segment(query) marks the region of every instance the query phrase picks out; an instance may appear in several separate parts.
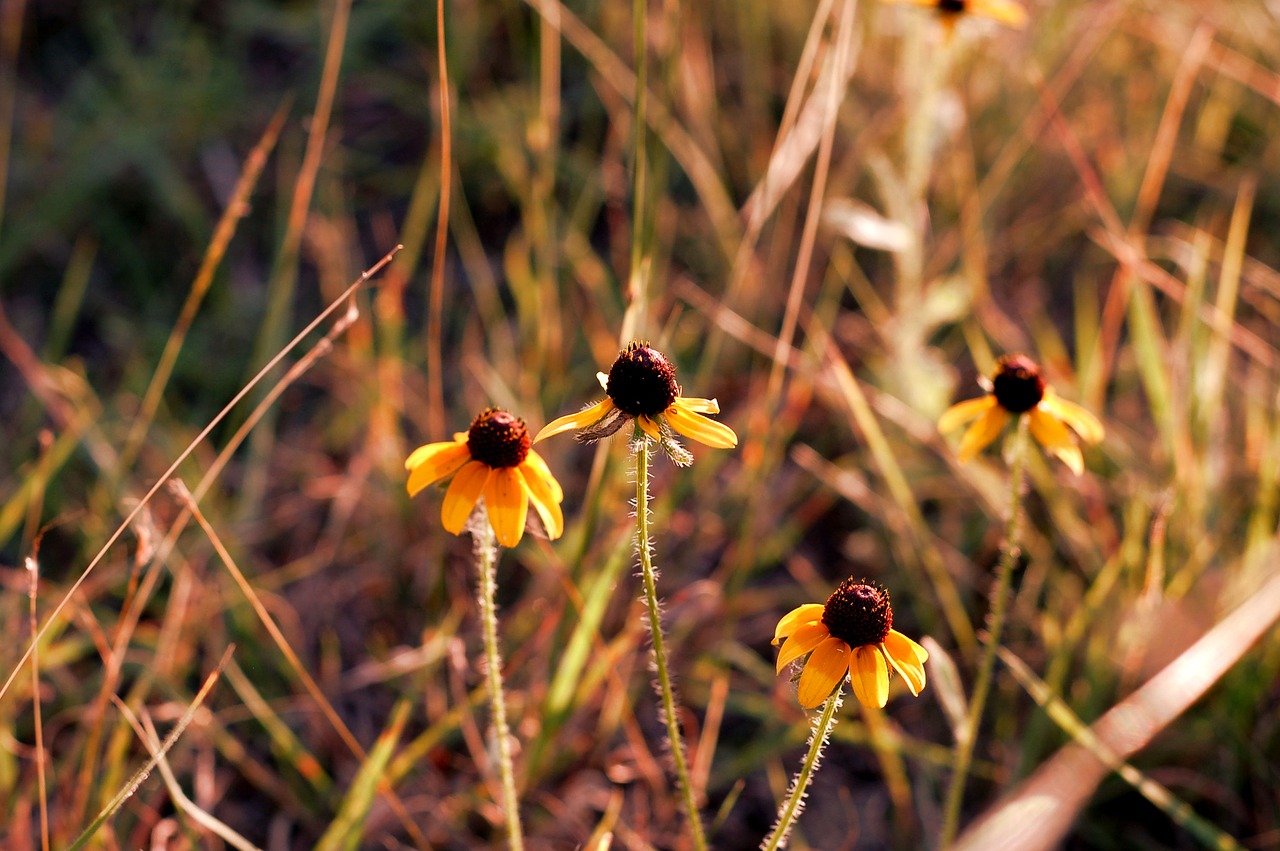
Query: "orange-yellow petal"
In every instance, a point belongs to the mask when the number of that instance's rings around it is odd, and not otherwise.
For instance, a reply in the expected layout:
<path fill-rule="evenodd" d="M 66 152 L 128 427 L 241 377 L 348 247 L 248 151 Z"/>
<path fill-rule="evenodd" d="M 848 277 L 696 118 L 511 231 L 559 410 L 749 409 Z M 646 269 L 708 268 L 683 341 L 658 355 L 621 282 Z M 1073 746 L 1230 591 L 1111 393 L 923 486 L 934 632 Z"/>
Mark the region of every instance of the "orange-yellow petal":
<path fill-rule="evenodd" d="M 957 403 L 946 410 L 938 420 L 938 430 L 944 434 L 955 430 L 986 412 L 997 404 L 994 395 L 986 395 Z"/>
<path fill-rule="evenodd" d="M 486 508 L 492 528 L 500 545 L 510 548 L 518 544 L 524 532 L 529 500 L 524 478 L 514 466 L 494 469 L 484 489 Z"/>
<path fill-rule="evenodd" d="M 814 708 L 823 703 L 849 672 L 850 645 L 837 638 L 829 637 L 821 642 L 812 652 L 805 666 L 798 684 L 798 700 L 804 708 Z"/>
<path fill-rule="evenodd" d="M 928 659 L 928 653 L 924 648 L 911 639 L 894 630 L 890 630 L 883 643 L 883 648 L 895 670 L 902 676 L 913 696 L 918 696 L 925 686 L 925 672 L 923 664 Z"/>
<path fill-rule="evenodd" d="M 1038 407 L 1074 430 L 1084 440 L 1089 443 L 1100 443 L 1105 435 L 1104 427 L 1097 417 L 1083 407 L 1058 396 L 1050 390 L 1041 401 Z"/>
<path fill-rule="evenodd" d="M 725 425 L 673 403 L 664 413 L 666 420 L 671 427 L 680 434 L 714 448 L 727 449 L 736 447 L 738 440 L 735 432 Z"/>
<path fill-rule="evenodd" d="M 522 476 L 529 495 L 529 500 L 540 517 L 549 540 L 557 540 L 563 533 L 564 521 L 559 502 L 562 495 L 558 495 L 559 487 L 549 475 L 545 475 L 528 461 L 533 457 L 532 451 L 524 463 L 517 468 Z M 555 485 L 556 490 L 552 490 L 551 485 Z"/>
<path fill-rule="evenodd" d="M 453 474 L 471 458 L 469 447 L 466 443 L 446 442 L 425 445 L 414 451 L 406 463 L 410 473 L 406 486 L 410 497 L 414 496 L 426 487 Z"/>
<path fill-rule="evenodd" d="M 1060 421 L 1044 411 L 1040 406 L 1029 412 L 1031 434 L 1050 452 L 1060 458 L 1077 476 L 1083 472 L 1083 460 L 1081 452 L 1066 426 Z"/>
<path fill-rule="evenodd" d="M 784 616 L 778 623 L 772 643 L 776 645 L 785 637 L 795 632 L 799 627 L 809 623 L 820 621 L 825 609 L 824 604 L 812 603 L 801 605 Z"/>
<path fill-rule="evenodd" d="M 822 622 L 806 624 L 798 628 L 784 643 L 780 649 L 776 664 L 776 670 L 779 674 L 788 664 L 810 652 L 820 643 L 830 636 L 830 631 Z"/>
<path fill-rule="evenodd" d="M 989 409 L 968 428 L 962 438 L 957 454 L 960 461 L 965 462 L 970 460 L 999 437 L 1008 421 L 1009 414 L 993 401 Z"/>
<path fill-rule="evenodd" d="M 661 432 L 656 423 L 647 416 L 642 415 L 636 418 L 636 422 L 644 433 L 660 444 L 663 442 Z"/>
<path fill-rule="evenodd" d="M 545 482 L 554 502 L 558 503 L 563 501 L 563 490 L 544 460 L 536 451 L 530 450 L 522 466 L 529 468 L 540 478 Z M 529 478 L 527 472 L 525 478 Z"/>
<path fill-rule="evenodd" d="M 718 414 L 720 410 L 717 399 L 710 399 L 686 397 L 677 397 L 672 404 L 690 412 L 704 414 Z"/>
<path fill-rule="evenodd" d="M 594 424 L 604 418 L 615 407 L 610 399 L 606 399 L 576 413 L 557 418 L 543 427 L 534 439 L 534 443 L 551 436 L 567 431 L 584 428 Z"/>
<path fill-rule="evenodd" d="M 1027 12 L 1023 7 L 1011 0 L 966 0 L 966 13 L 989 18 L 1014 28 L 1023 28 L 1027 22 Z"/>
<path fill-rule="evenodd" d="M 461 534 L 479 498 L 483 492 L 492 471 L 490 467 L 478 461 L 473 460 L 465 464 L 456 474 L 446 493 L 442 508 L 442 522 L 446 530 L 456 535 Z"/>
<path fill-rule="evenodd" d="M 886 705 L 888 697 L 888 668 L 878 646 L 866 645 L 854 649 L 850 667 L 851 678 L 854 694 L 863 706 L 882 708 Z"/>

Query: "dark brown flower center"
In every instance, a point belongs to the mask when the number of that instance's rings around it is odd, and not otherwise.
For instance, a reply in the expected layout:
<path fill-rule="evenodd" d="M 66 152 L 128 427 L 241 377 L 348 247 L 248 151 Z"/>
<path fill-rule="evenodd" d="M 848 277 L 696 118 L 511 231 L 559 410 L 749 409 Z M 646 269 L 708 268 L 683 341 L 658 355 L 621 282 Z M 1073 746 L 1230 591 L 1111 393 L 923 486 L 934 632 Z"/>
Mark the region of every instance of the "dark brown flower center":
<path fill-rule="evenodd" d="M 999 405 L 1010 413 L 1019 414 L 1032 410 L 1043 399 L 1046 387 L 1037 364 L 1025 355 L 1015 354 L 1002 357 L 997 364 L 997 370 L 992 380 L 994 395 Z"/>
<path fill-rule="evenodd" d="M 644 342 L 632 342 L 620 354 L 609 371 L 607 394 L 616 406 L 630 416 L 655 416 L 666 410 L 679 395 L 679 388 L 675 379 L 675 368 L 665 356 Z"/>
<path fill-rule="evenodd" d="M 877 645 L 883 641 L 892 627 L 893 617 L 888 592 L 881 586 L 851 577 L 843 582 L 829 598 L 825 604 L 822 620 L 832 635 L 854 648 L 869 645 Z"/>
<path fill-rule="evenodd" d="M 503 410 L 490 408 L 478 414 L 468 430 L 468 442 L 472 458 L 492 468 L 516 467 L 525 460 L 530 450 L 532 443 L 524 421 Z"/>
<path fill-rule="evenodd" d="M 967 0 L 937 0 L 936 5 L 937 10 L 944 14 L 959 14 L 964 12 L 967 7 Z"/>

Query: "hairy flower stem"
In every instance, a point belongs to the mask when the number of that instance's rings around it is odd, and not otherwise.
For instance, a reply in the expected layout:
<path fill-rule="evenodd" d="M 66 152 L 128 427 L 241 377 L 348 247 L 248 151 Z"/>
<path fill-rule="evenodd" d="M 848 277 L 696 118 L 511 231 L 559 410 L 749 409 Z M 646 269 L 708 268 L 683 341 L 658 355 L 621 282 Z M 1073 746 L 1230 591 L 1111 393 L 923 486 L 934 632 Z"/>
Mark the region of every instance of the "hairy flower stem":
<path fill-rule="evenodd" d="M 967 775 L 970 768 L 978 731 L 990 689 L 996 656 L 1006 615 L 1013 570 L 1020 553 L 1019 539 L 1022 508 L 1022 498 L 1028 426 L 1028 416 L 1019 416 L 1012 452 L 1010 508 L 1005 530 L 1005 541 L 997 568 L 997 583 L 992 595 L 988 625 L 988 634 L 964 725 L 959 734 L 954 759 L 953 771 L 946 802 L 944 820 L 939 842 L 940 849 L 949 846 L 956 836 Z"/>
<path fill-rule="evenodd" d="M 495 595 L 496 591 L 495 571 L 498 553 L 494 532 L 482 506 L 473 528 L 473 535 L 480 587 L 479 600 L 482 620 L 488 691 L 498 759 L 508 846 L 511 851 L 521 851 L 524 847 L 511 751 L 510 734 L 507 720 L 502 677 L 502 660 L 498 643 Z"/>
<path fill-rule="evenodd" d="M 841 704 L 841 690 L 839 686 L 826 701 L 821 715 L 813 725 L 808 750 L 801 767 L 794 779 L 787 797 L 780 806 L 776 823 L 772 832 L 761 846 L 762 851 L 773 851 L 785 847 L 795 819 L 800 813 L 807 788 L 818 766 L 821 754 L 835 724 L 834 716 Z"/>
<path fill-rule="evenodd" d="M 706 840 L 691 782 L 678 717 L 678 709 L 671 684 L 666 657 L 649 530 L 649 509 L 648 470 L 650 451 L 650 439 L 641 433 L 634 442 L 636 484 L 637 548 L 641 564 L 645 596 L 648 612 L 653 652 L 664 718 L 679 788 L 689 820 L 694 848 L 698 851 L 706 851 Z"/>

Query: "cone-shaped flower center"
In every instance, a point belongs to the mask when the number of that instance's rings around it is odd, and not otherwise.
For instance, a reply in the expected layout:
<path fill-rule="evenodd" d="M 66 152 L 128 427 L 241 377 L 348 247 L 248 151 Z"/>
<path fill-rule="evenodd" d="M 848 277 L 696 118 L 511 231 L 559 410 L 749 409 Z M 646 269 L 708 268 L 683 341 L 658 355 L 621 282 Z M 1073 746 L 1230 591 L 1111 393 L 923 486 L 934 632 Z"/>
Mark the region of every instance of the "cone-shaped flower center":
<path fill-rule="evenodd" d="M 946 14 L 956 14 L 963 13 L 966 9 L 967 4 L 966 0 L 937 0 L 936 7 L 939 12 Z"/>
<path fill-rule="evenodd" d="M 468 444 L 472 458 L 492 468 L 514 467 L 524 462 L 530 450 L 532 443 L 524 421 L 503 410 L 490 408 L 478 414 L 468 430 Z"/>
<path fill-rule="evenodd" d="M 888 592 L 882 586 L 851 578 L 843 582 L 829 598 L 825 604 L 822 621 L 833 636 L 845 642 L 851 647 L 877 645 L 884 641 L 892 626 L 893 619 Z"/>
<path fill-rule="evenodd" d="M 615 405 L 628 415 L 653 417 L 665 411 L 679 395 L 679 389 L 675 379 L 675 368 L 662 353 L 643 342 L 632 342 L 621 353 L 609 371 L 607 393 Z"/>
<path fill-rule="evenodd" d="M 998 361 L 997 370 L 992 380 L 994 396 L 999 405 L 1010 413 L 1019 414 L 1032 410 L 1043 399 L 1046 386 L 1037 364 L 1025 355 L 1016 354 L 1003 357 Z"/>

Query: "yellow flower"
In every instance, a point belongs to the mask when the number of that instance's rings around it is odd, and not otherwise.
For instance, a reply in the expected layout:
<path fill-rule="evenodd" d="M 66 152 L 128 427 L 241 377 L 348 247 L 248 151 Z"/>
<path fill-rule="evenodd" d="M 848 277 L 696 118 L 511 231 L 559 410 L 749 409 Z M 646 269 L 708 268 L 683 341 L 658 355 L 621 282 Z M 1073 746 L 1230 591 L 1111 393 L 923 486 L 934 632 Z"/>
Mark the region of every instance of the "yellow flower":
<path fill-rule="evenodd" d="M 622 351 L 607 374 L 596 374 L 607 395 L 605 399 L 577 413 L 558 418 L 542 428 L 533 442 L 570 430 L 578 430 L 578 439 L 584 442 L 593 442 L 616 433 L 626 422 L 634 420 L 639 429 L 659 443 L 676 464 L 687 466 L 693 458 L 674 438 L 673 431 L 714 448 L 728 449 L 737 446 L 737 436 L 730 427 L 702 415 L 720 413 L 716 399 L 687 398 L 680 395 L 681 389 L 675 379 L 675 368 L 664 355 L 644 342 L 637 341 L 630 344 Z"/>
<path fill-rule="evenodd" d="M 890 0 L 890 2 L 905 2 L 910 4 L 934 9 L 940 17 L 949 32 L 961 16 L 968 15 L 988 18 L 1014 28 L 1023 28 L 1027 22 L 1027 14 L 1024 8 L 1011 0 Z"/>
<path fill-rule="evenodd" d="M 530 503 L 540 517 L 548 538 L 554 540 L 563 533 L 562 489 L 541 457 L 533 449 L 524 421 L 503 410 L 489 408 L 477 416 L 466 433 L 455 433 L 453 441 L 434 443 L 419 447 L 406 459 L 405 466 L 410 473 L 406 487 L 411 498 L 432 483 L 453 477 L 443 501 L 442 521 L 446 530 L 456 535 L 462 533 L 478 501 L 483 497 L 488 517 L 499 543 L 506 547 L 514 547 L 522 538 Z"/>
<path fill-rule="evenodd" d="M 883 707 L 887 703 L 890 668 L 900 673 L 914 697 L 925 687 L 924 663 L 928 658 L 928 652 L 913 640 L 892 629 L 893 617 L 888 592 L 878 585 L 851 578 L 843 582 L 824 604 L 805 604 L 791 611 L 779 621 L 772 644 L 777 645 L 785 638 L 776 661 L 779 674 L 790 663 L 809 653 L 797 686 L 799 703 L 806 708 L 817 708 L 849 674 L 855 696 L 866 707 Z"/>
<path fill-rule="evenodd" d="M 990 381 L 988 395 L 956 404 L 943 413 L 938 424 L 941 432 L 950 432 L 973 420 L 962 438 L 957 457 L 963 462 L 969 460 L 999 437 L 1011 416 L 1028 416 L 1030 432 L 1045 449 L 1059 458 L 1078 476 L 1084 469 L 1081 451 L 1068 427 L 1088 443 L 1099 443 L 1104 437 L 1104 428 L 1095 416 L 1081 406 L 1058 397 L 1042 378 L 1038 365 L 1024 354 L 1003 356 L 997 363 L 997 369 Z"/>

